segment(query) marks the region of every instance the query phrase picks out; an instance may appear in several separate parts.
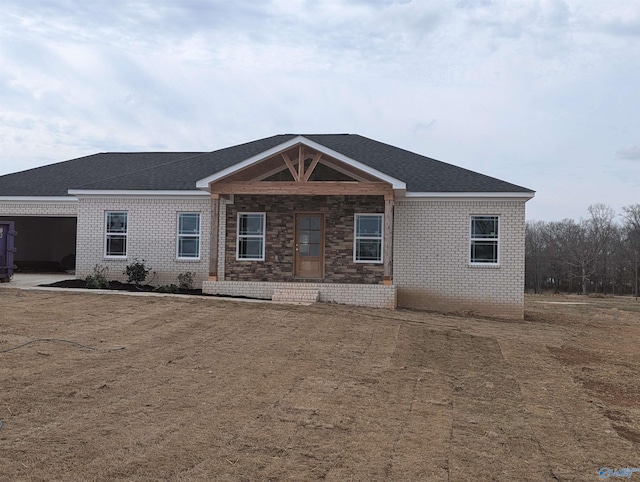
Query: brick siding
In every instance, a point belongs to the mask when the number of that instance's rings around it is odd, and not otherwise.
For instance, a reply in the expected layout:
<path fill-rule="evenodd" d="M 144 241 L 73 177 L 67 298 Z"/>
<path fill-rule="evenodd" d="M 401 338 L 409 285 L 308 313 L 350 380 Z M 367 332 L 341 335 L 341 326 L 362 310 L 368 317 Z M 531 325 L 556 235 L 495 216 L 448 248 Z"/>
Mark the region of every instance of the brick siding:
<path fill-rule="evenodd" d="M 524 230 L 525 202 L 512 200 L 452 200 L 396 200 L 394 210 L 394 268 L 393 305 L 397 297 L 397 306 L 428 309 L 446 312 L 463 312 L 522 320 L 524 308 Z M 334 285 L 321 291 L 321 301 L 389 307 L 389 295 L 381 283 L 383 272 L 382 264 L 353 264 L 353 225 L 355 213 L 382 213 L 384 209 L 382 198 L 373 196 L 236 196 L 231 203 L 220 202 L 218 277 L 225 282 L 214 288 L 221 294 L 250 294 L 258 290 L 261 297 L 270 298 L 278 284 L 293 281 L 294 212 L 301 207 L 307 212 L 325 212 L 325 279 L 305 286 Z M 109 279 L 124 279 L 123 269 L 136 258 L 144 260 L 156 273 L 154 284 L 175 283 L 178 274 L 188 271 L 194 272 L 197 287 L 207 278 L 209 265 L 210 199 L 80 197 L 78 203 L 32 202 L 4 202 L 0 204 L 0 216 L 78 216 L 76 276 L 82 278 L 91 273 L 96 264 L 109 267 Z M 500 215 L 500 266 L 469 266 L 470 215 Z M 264 262 L 235 260 L 237 212 L 267 212 L 266 258 Z M 176 260 L 177 212 L 201 212 L 201 258 L 196 261 Z M 104 259 L 105 211 L 128 211 L 128 256 L 126 260 Z M 277 283 L 244 283 L 240 281 L 268 281 Z"/>
<path fill-rule="evenodd" d="M 147 267 L 157 274 L 150 273 L 147 282 L 153 281 L 154 285 L 177 283 L 177 275 L 189 271 L 193 273 L 196 287 L 200 287 L 203 280 L 208 279 L 210 235 L 210 199 L 205 197 L 196 199 L 148 198 L 137 197 L 132 198 L 88 197 L 80 196 L 78 207 L 76 277 L 83 278 L 92 273 L 96 264 L 108 267 L 108 279 L 125 281 L 126 277 L 122 274 L 126 266 L 136 259 L 144 260 Z M 177 217 L 180 212 L 200 212 L 201 231 L 199 260 L 177 260 Z M 105 235 L 105 211 L 127 211 L 128 217 L 127 259 L 109 259 L 104 257 Z"/>
<path fill-rule="evenodd" d="M 203 286 L 203 292 L 211 294 L 234 296 L 243 296 L 260 299 L 272 299 L 274 292 L 279 289 L 285 290 L 289 289 L 302 288 L 319 291 L 319 301 L 323 302 L 392 309 L 396 308 L 396 287 L 392 286 L 364 284 L 322 283 L 297 283 L 224 281 L 214 282 L 204 281 Z"/>
<path fill-rule="evenodd" d="M 433 201 L 417 200 L 403 200 L 395 202 L 394 231 L 394 283 L 398 288 L 398 306 L 429 309 L 447 312 L 463 312 L 522 320 L 524 307 L 524 255 L 525 201 L 474 201 L 452 200 Z M 499 238 L 500 266 L 473 266 L 469 265 L 470 215 L 500 215 Z"/>
<path fill-rule="evenodd" d="M 65 203 L 52 201 L 46 202 L 4 201 L 0 201 L 0 217 L 19 216 L 40 216 L 63 217 L 76 217 L 78 207 L 76 202 Z"/>

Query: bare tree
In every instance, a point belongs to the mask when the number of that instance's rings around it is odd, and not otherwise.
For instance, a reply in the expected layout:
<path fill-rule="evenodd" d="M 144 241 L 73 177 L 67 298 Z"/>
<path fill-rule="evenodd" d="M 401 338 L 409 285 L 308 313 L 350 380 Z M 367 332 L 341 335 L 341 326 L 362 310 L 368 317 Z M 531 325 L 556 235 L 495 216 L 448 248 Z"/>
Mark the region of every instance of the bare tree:
<path fill-rule="evenodd" d="M 586 294 L 592 290 L 621 294 L 638 293 L 640 262 L 640 203 L 622 208 L 622 222 L 617 222 L 614 210 L 605 204 L 597 203 L 588 207 L 588 218 L 577 221 L 567 219 L 557 222 L 532 221 L 526 223 L 525 240 L 526 253 L 525 266 L 525 286 L 537 293 L 550 287 L 556 291 L 576 291 Z"/>
<path fill-rule="evenodd" d="M 525 227 L 525 266 L 526 286 L 532 288 L 536 294 L 542 292 L 543 278 L 544 272 L 547 268 L 545 260 L 546 248 L 546 238 L 545 233 L 546 223 L 542 221 L 528 221 Z"/>
<path fill-rule="evenodd" d="M 613 243 L 615 236 L 615 227 L 614 220 L 616 215 L 614 210 L 610 207 L 602 203 L 599 203 L 589 206 L 588 211 L 590 216 L 586 224 L 587 233 L 593 246 L 594 263 L 593 270 L 593 274 L 598 278 L 596 288 L 600 285 L 606 294 L 606 286 L 612 284 L 610 273 L 610 259 L 612 255 Z"/>
<path fill-rule="evenodd" d="M 594 238 L 592 226 L 589 221 L 581 219 L 579 224 L 572 220 L 563 220 L 561 228 L 562 237 L 564 244 L 564 258 L 566 263 L 571 269 L 571 275 L 579 280 L 581 294 L 586 295 L 588 292 L 589 284 L 595 271 L 599 248 L 597 243 Z"/>
<path fill-rule="evenodd" d="M 640 204 L 635 204 L 622 207 L 624 223 L 623 228 L 625 232 L 629 249 L 633 254 L 634 291 L 636 299 L 638 298 L 638 274 L 640 258 Z"/>

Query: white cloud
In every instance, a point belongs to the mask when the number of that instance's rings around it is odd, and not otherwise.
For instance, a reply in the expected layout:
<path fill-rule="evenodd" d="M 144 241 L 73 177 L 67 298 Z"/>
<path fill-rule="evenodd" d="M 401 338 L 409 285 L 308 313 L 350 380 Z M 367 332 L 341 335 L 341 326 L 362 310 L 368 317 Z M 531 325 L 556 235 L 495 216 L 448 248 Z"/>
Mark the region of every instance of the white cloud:
<path fill-rule="evenodd" d="M 529 211 L 557 214 L 567 207 L 562 217 L 579 217 L 590 203 L 638 196 L 615 173 L 616 160 L 638 160 L 640 153 L 637 145 L 639 64 L 638 11 L 627 1 L 596 2 L 549 0 L 462 0 L 455 2 L 335 0 L 312 2 L 301 0 L 251 1 L 177 0 L 89 2 L 84 1 L 4 0 L 0 20 L 0 99 L 2 107 L 0 138 L 0 174 L 103 150 L 209 150 L 282 132 L 356 132 L 541 191 Z M 593 182 L 603 199 L 585 199 L 580 212 L 574 212 L 579 201 L 567 194 Z"/>
<path fill-rule="evenodd" d="M 640 143 L 618 150 L 616 154 L 616 158 L 619 159 L 635 161 L 640 161 Z"/>

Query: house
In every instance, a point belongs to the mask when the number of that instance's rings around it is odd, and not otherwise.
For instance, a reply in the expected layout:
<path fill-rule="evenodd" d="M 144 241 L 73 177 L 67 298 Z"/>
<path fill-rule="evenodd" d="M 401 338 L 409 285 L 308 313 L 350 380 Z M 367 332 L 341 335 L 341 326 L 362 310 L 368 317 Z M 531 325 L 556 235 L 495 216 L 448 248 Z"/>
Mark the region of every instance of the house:
<path fill-rule="evenodd" d="M 464 311 L 515 319 L 523 317 L 525 202 L 534 196 L 534 191 L 357 135 L 306 135 L 284 134 L 210 152 L 100 153 L 0 177 L 0 219 L 13 221 L 17 232 L 15 257 L 19 268 L 44 262 L 74 268 L 77 278 L 87 277 L 96 265 L 107 267 L 110 279 L 121 278 L 126 265 L 139 258 L 155 271 L 155 284 L 175 283 L 178 274 L 190 271 L 206 293 L 283 299 L 289 297 L 379 307 L 409 307 L 450 312 Z"/>

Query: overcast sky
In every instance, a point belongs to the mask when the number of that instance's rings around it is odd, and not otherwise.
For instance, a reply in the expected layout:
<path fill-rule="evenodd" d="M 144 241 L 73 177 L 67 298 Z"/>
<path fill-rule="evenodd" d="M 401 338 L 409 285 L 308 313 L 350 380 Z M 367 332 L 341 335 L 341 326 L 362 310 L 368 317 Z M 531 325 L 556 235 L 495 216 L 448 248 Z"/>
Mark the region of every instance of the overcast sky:
<path fill-rule="evenodd" d="M 356 133 L 537 190 L 536 197 L 527 204 L 527 219 L 552 220 L 585 216 L 589 205 L 600 201 L 620 212 L 621 206 L 640 203 L 640 0 L 463 0 L 457 1 L 327 0 L 128 0 L 0 0 L 0 175 L 103 151 L 209 151 L 281 133 Z"/>

